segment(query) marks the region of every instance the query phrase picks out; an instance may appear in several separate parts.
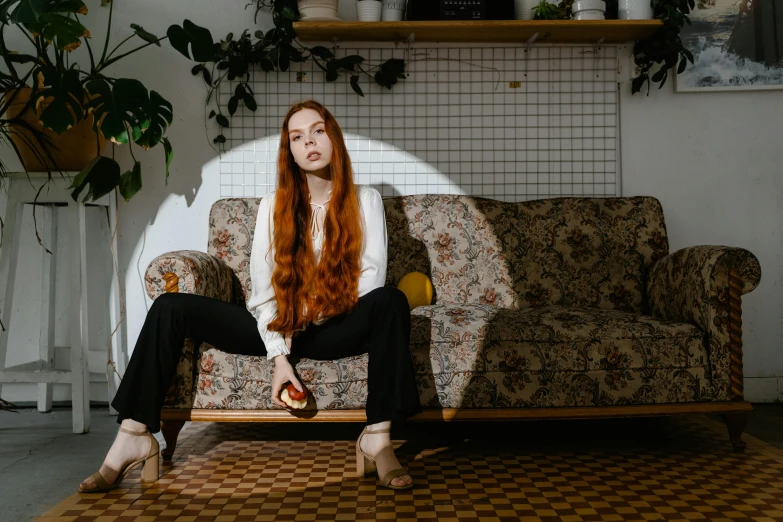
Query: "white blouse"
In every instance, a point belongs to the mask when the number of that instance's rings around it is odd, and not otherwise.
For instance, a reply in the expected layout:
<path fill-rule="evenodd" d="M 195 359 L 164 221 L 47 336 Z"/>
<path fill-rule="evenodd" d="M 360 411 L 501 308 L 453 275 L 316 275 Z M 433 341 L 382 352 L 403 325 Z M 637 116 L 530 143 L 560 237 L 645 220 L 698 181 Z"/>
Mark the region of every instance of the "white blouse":
<path fill-rule="evenodd" d="M 275 267 L 273 242 L 274 224 L 273 219 L 275 191 L 262 198 L 259 207 L 250 260 L 250 271 L 252 290 L 246 305 L 257 321 L 259 332 L 267 351 L 267 358 L 271 360 L 278 355 L 290 353 L 286 346 L 284 338 L 279 332 L 269 331 L 267 326 L 277 314 L 277 304 L 271 280 Z M 387 234 L 384 208 L 381 197 L 377 190 L 368 186 L 356 185 L 362 219 L 363 241 L 361 260 L 361 268 L 358 284 L 358 295 L 362 296 L 385 284 L 387 264 Z M 316 261 L 320 258 L 324 238 L 323 221 L 329 201 L 321 205 L 312 203 L 311 234 Z M 327 319 L 316 321 L 319 325 Z"/>

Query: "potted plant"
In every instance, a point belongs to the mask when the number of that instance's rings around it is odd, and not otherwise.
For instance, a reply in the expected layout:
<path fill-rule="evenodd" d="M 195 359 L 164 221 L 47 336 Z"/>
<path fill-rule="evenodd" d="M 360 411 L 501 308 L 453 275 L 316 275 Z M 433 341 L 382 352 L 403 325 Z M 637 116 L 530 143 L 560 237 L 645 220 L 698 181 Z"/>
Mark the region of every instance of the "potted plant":
<path fill-rule="evenodd" d="M 383 4 L 381 0 L 357 0 L 356 6 L 357 12 L 357 18 L 361 21 L 366 21 L 371 22 L 376 21 L 380 21 L 383 9 Z"/>
<path fill-rule="evenodd" d="M 167 177 L 173 150 L 165 134 L 173 119 L 172 105 L 155 91 L 150 91 L 138 80 L 131 78 L 115 78 L 105 75 L 108 67 L 125 57 L 151 45 L 159 46 L 162 39 L 149 33 L 137 24 L 131 24 L 134 33 L 109 51 L 113 5 L 112 0 L 101 0 L 110 10 L 106 37 L 100 53 L 92 51 L 90 33 L 79 18 L 87 13 L 87 6 L 80 0 L 0 0 L 0 54 L 8 70 L 0 74 L 3 96 L 0 106 L 0 135 L 7 137 L 23 164 L 31 157 L 39 162 L 38 166 L 52 177 L 52 171 L 69 170 L 58 161 L 58 152 L 73 146 L 57 144 L 57 139 L 70 130 L 82 128 L 81 142 L 76 136 L 77 146 L 85 150 L 87 162 L 72 182 L 74 201 L 86 189 L 82 201 L 98 199 L 118 186 L 123 197 L 128 201 L 142 187 L 142 169 L 133 152 L 133 145 L 148 149 L 162 143 Z M 134 164 L 124 172 L 114 158 L 102 155 L 104 139 L 116 145 L 128 144 Z M 7 29 L 19 31 L 30 44 L 30 51 L 9 50 L 6 44 Z M 84 42 L 89 54 L 89 65 L 70 61 L 70 53 Z M 126 52 L 118 53 L 119 47 L 135 38 L 144 42 Z M 0 181 L 7 169 L 0 163 Z M 30 149 L 23 156 L 22 148 Z"/>
<path fill-rule="evenodd" d="M 694 61 L 692 53 L 685 48 L 679 35 L 681 29 L 686 22 L 690 25 L 690 20 L 687 15 L 695 8 L 695 0 L 653 0 L 654 18 L 663 20 L 663 26 L 647 39 L 635 43 L 633 48 L 635 63 L 639 72 L 632 82 L 632 94 L 638 93 L 646 82 L 649 96 L 650 82 L 658 82 L 661 89 L 664 85 L 668 76 L 668 71 L 677 66 L 677 74 L 684 72 L 689 60 L 693 65 Z M 655 64 L 661 64 L 660 68 L 650 77 L 650 72 Z"/>
<path fill-rule="evenodd" d="M 208 119 L 215 118 L 221 131 L 212 141 L 218 145 L 227 141 L 221 130 L 230 126 L 229 116 L 233 116 L 241 104 L 251 111 L 256 111 L 257 105 L 250 82 L 250 69 L 257 66 L 266 72 L 277 70 L 286 71 L 292 62 L 303 62 L 310 59 L 324 72 L 326 81 L 331 82 L 336 81 L 342 73 L 347 74 L 353 91 L 360 96 L 365 96 L 359 84 L 362 76 L 366 76 L 380 85 L 389 89 L 401 79 L 406 78 L 404 60 L 393 58 L 372 66 L 365 63 L 365 58 L 358 55 L 351 55 L 338 58 L 328 49 L 322 46 L 307 47 L 297 40 L 293 24 L 299 17 L 295 0 L 257 0 L 256 18 L 261 9 L 270 7 L 274 27 L 266 32 L 259 30 L 254 32 L 255 40 L 246 29 L 237 39 L 230 32 L 223 41 L 215 43 L 210 31 L 187 20 L 181 25 L 171 25 L 167 31 L 169 41 L 180 53 L 196 62 L 191 73 L 202 77 L 208 88 L 205 103 L 209 109 L 214 95 L 216 107 L 209 111 Z M 217 103 L 216 92 L 224 80 L 237 81 L 226 107 L 228 115 Z"/>

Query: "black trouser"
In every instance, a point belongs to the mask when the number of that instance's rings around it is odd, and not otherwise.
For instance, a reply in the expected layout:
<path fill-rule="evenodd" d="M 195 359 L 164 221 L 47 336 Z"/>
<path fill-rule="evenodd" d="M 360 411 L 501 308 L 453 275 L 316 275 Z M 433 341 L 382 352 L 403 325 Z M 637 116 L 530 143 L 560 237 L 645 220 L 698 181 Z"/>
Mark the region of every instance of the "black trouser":
<path fill-rule="evenodd" d="M 172 293 L 159 296 L 150 309 L 112 405 L 119 413 L 118 421 L 128 418 L 146 424 L 152 433 L 159 430 L 161 408 L 179 361 L 185 338 L 208 343 L 221 350 L 235 354 L 266 356 L 266 349 L 258 331 L 255 318 L 245 307 L 198 295 Z M 360 297 L 358 307 L 354 312 L 333 317 L 320 325 L 310 324 L 292 340 L 292 355 L 319 360 L 331 360 L 369 353 L 367 413 L 368 425 L 388 420 L 400 421 L 421 411 L 409 347 L 411 322 L 409 306 L 405 294 L 393 287 L 380 287 Z"/>

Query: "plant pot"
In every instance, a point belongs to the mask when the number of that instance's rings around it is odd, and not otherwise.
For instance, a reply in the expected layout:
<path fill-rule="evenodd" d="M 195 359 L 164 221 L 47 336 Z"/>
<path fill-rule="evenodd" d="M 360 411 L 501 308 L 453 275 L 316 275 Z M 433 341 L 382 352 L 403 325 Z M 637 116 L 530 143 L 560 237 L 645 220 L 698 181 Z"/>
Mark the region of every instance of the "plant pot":
<path fill-rule="evenodd" d="M 535 12 L 534 10 L 539 4 L 541 0 L 515 0 L 514 5 L 515 19 L 520 20 L 530 20 L 534 19 Z"/>
<path fill-rule="evenodd" d="M 578 0 L 572 4 L 572 16 L 574 20 L 604 20 L 605 16 L 606 6 L 603 0 Z"/>
<path fill-rule="evenodd" d="M 653 19 L 653 9 L 650 0 L 619 0 L 618 5 L 618 18 L 626 20 L 640 20 Z"/>
<path fill-rule="evenodd" d="M 381 21 L 403 21 L 407 1 L 405 0 L 382 0 L 382 4 Z"/>
<path fill-rule="evenodd" d="M 300 15 L 300 20 L 305 21 L 325 21 L 340 20 L 337 16 L 338 4 L 338 0 L 298 0 L 298 8 Z"/>
<path fill-rule="evenodd" d="M 39 120 L 40 115 L 50 102 L 44 98 L 35 111 L 28 109 L 20 118 L 48 137 L 54 147 L 49 152 L 55 164 L 47 158 L 46 165 L 37 159 L 36 150 L 44 159 L 49 157 L 39 146 L 32 134 L 26 129 L 14 125 L 8 126 L 11 139 L 19 151 L 25 169 L 30 172 L 42 172 L 50 170 L 81 171 L 92 160 L 103 152 L 107 142 L 101 132 L 98 136 L 98 144 L 96 150 L 96 134 L 92 127 L 95 116 L 91 113 L 60 135 L 50 129 L 44 129 Z M 21 90 L 7 110 L 5 117 L 9 119 L 19 116 L 33 90 L 27 86 Z M 14 91 L 5 92 L 6 101 L 11 97 Z M 34 144 L 35 149 L 31 149 L 28 143 Z"/>
<path fill-rule="evenodd" d="M 360 21 L 367 21 L 369 22 L 380 21 L 382 9 L 382 2 L 379 0 L 357 0 L 356 8 L 357 10 L 357 16 Z"/>

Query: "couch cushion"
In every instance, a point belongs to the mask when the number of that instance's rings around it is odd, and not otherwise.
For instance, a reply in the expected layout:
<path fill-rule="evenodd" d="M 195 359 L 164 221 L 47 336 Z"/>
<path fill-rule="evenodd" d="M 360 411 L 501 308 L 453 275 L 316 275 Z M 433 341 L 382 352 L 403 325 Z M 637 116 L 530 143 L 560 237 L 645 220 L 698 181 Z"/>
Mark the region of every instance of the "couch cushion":
<path fill-rule="evenodd" d="M 554 306 L 523 310 L 514 310 L 485 305 L 464 305 L 442 304 L 416 308 L 412 312 L 412 352 L 420 373 L 508 371 L 521 369 L 530 370 L 584 371 L 614 368 L 684 368 L 705 365 L 707 359 L 703 344 L 703 333 L 691 324 L 659 320 L 652 317 L 616 311 L 593 309 L 572 309 Z"/>
<path fill-rule="evenodd" d="M 705 377 L 706 358 L 700 330 L 690 324 L 662 321 L 646 316 L 594 309 L 569 309 L 553 306 L 523 311 L 504 309 L 488 305 L 441 305 L 416 308 L 412 313 L 411 349 L 422 404 L 427 407 L 472 407 L 560 406 L 670 402 L 709 399 L 709 387 Z M 270 386 L 273 364 L 262 357 L 231 355 L 205 345 L 195 392 L 194 408 L 271 409 Z M 299 360 L 296 367 L 303 384 L 309 388 L 316 400 L 308 405 L 310 409 L 346 409 L 363 408 L 366 401 L 367 355 L 332 361 Z"/>

